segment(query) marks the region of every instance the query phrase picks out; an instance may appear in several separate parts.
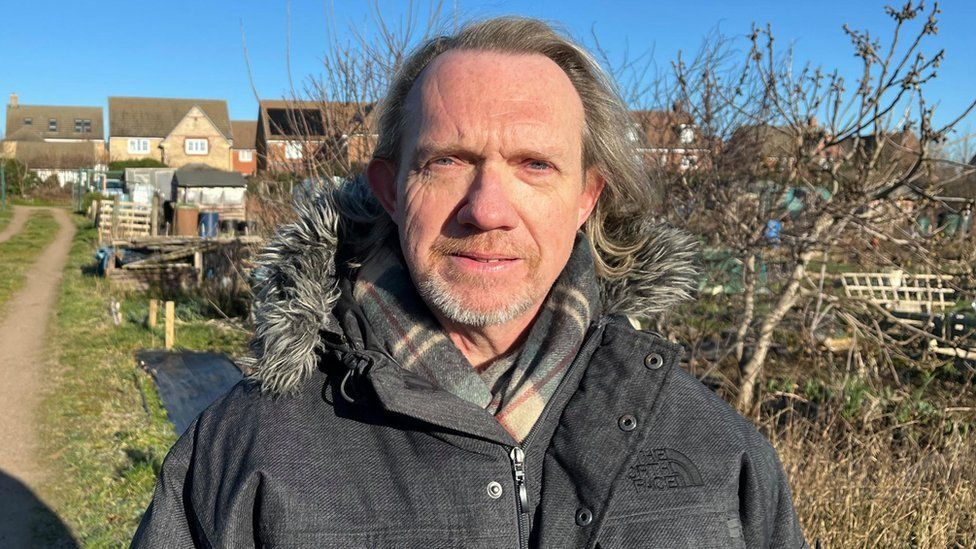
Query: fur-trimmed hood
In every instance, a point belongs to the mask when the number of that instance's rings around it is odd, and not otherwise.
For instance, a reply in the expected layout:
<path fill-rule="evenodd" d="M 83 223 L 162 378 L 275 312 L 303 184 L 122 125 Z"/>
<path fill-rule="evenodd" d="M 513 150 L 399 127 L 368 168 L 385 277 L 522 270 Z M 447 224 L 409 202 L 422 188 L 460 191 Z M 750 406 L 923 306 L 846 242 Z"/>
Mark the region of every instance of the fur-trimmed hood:
<path fill-rule="evenodd" d="M 319 193 L 303 195 L 295 200 L 296 220 L 280 227 L 256 259 L 253 309 L 255 328 L 250 344 L 250 355 L 241 361 L 251 379 L 260 383 L 263 389 L 274 394 L 289 393 L 316 369 L 319 356 L 328 346 L 341 341 L 343 345 L 357 346 L 356 337 L 348 338 L 349 321 L 337 313 L 337 305 L 347 294 L 342 274 L 348 271 L 337 257 L 349 257 L 347 234 L 365 230 L 363 226 L 342 212 L 367 211 L 371 208 L 369 192 L 361 178 Z M 654 317 L 690 298 L 696 283 L 696 271 L 693 261 L 697 245 L 687 233 L 668 226 L 647 221 L 636 221 L 631 229 L 647 236 L 645 245 L 633 255 L 633 267 L 626 275 L 613 279 L 600 278 L 603 315 L 618 314 L 640 317 Z"/>

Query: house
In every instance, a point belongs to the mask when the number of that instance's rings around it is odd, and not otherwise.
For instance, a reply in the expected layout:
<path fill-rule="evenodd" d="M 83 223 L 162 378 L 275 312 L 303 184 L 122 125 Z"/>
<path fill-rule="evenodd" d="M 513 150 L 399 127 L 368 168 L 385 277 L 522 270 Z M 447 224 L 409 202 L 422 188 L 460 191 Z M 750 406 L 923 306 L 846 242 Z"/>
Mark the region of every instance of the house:
<path fill-rule="evenodd" d="M 324 168 L 342 172 L 359 169 L 368 162 L 377 138 L 372 129 L 373 104 L 346 102 L 320 102 L 273 100 L 262 100 L 259 105 L 257 133 L 258 170 L 281 172 L 314 172 Z"/>
<path fill-rule="evenodd" d="M 775 125 L 765 124 L 743 125 L 734 131 L 723 149 L 722 162 L 725 166 L 740 170 L 745 166 L 766 170 L 793 170 L 797 165 L 798 152 L 821 168 L 827 168 L 841 160 L 849 149 L 850 139 L 838 144 L 831 144 L 833 138 L 825 128 L 819 125 L 816 117 L 809 117 L 805 123 L 794 125 Z"/>
<path fill-rule="evenodd" d="M 105 152 L 103 122 L 103 111 L 101 107 L 24 105 L 19 103 L 18 94 L 11 94 L 6 111 L 6 138 L 0 147 L 1 156 L 18 160 L 43 180 L 55 175 L 61 185 L 76 182 L 80 176 L 80 169 L 104 169 Z"/>
<path fill-rule="evenodd" d="M 707 140 L 696 126 L 690 113 L 684 110 L 680 103 L 676 103 L 671 110 L 645 110 L 631 111 L 637 134 L 634 138 L 640 140 L 639 150 L 644 157 L 646 163 L 670 169 L 683 170 L 699 168 L 710 161 L 711 153 Z"/>
<path fill-rule="evenodd" d="M 231 121 L 233 137 L 233 144 L 231 152 L 232 156 L 232 166 L 233 170 L 246 176 L 253 175 L 257 169 L 257 150 L 256 145 L 257 121 L 251 120 L 246 121 L 240 120 Z"/>
<path fill-rule="evenodd" d="M 209 99 L 182 99 L 127 97 L 109 97 L 109 155 L 111 161 L 136 160 L 146 158 L 155 159 L 176 168 L 191 164 L 203 164 L 216 169 L 228 171 L 232 169 L 231 150 L 233 146 L 233 135 L 226 101 Z"/>

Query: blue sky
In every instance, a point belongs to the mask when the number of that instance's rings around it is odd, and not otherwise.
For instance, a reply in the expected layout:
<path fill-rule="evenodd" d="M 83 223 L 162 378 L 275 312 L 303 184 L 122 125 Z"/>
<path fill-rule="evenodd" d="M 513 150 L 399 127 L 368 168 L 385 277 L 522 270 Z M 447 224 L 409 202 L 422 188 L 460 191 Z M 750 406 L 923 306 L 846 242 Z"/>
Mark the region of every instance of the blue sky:
<path fill-rule="evenodd" d="M 107 96 L 136 96 L 218 98 L 227 99 L 233 119 L 255 119 L 257 104 L 245 61 L 242 30 L 245 35 L 254 84 L 261 97 L 274 98 L 290 94 L 286 57 L 289 20 L 291 28 L 291 76 L 296 83 L 322 70 L 320 61 L 333 27 L 343 41 L 349 26 L 368 27 L 373 2 L 342 0 L 293 0 L 290 5 L 284 0 L 172 0 L 154 3 L 107 0 L 92 2 L 38 0 L 33 2 L 5 2 L 0 39 L 0 104 L 13 92 L 19 93 L 21 103 L 107 106 Z M 694 52 L 704 35 L 717 26 L 724 34 L 742 36 L 748 32 L 752 22 L 772 24 L 780 44 L 793 43 L 798 58 L 848 70 L 856 68 L 841 24 L 881 32 L 891 24 L 882 9 L 886 2 L 873 0 L 767 1 L 550 0 L 512 1 L 444 0 L 444 10 L 456 10 L 461 19 L 506 14 L 534 16 L 559 23 L 573 35 L 589 43 L 592 30 L 612 56 L 620 55 L 628 44 L 631 52 L 653 50 L 657 64 L 666 66 L 679 50 Z M 937 118 L 944 119 L 963 108 L 976 94 L 976 75 L 972 58 L 976 51 L 976 1 L 949 0 L 942 2 L 943 16 L 933 46 L 947 49 L 947 58 L 929 94 L 941 102 Z M 408 2 L 379 0 L 379 9 L 390 22 L 401 19 Z M 971 115 L 962 126 L 976 125 Z M 414 5 L 428 6 L 426 2 L 415 0 Z"/>

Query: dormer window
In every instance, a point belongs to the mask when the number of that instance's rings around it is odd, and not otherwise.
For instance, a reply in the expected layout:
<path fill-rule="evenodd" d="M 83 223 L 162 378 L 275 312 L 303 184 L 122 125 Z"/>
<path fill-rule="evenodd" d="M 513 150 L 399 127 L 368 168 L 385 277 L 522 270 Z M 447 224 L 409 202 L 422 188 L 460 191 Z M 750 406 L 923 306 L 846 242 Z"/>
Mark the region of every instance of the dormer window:
<path fill-rule="evenodd" d="M 694 130 L 692 126 L 685 124 L 681 124 L 679 132 L 679 139 L 681 143 L 686 145 L 694 142 L 695 138 L 695 134 Z"/>
<path fill-rule="evenodd" d="M 91 133 L 91 119 L 74 119 L 74 129 L 75 133 Z"/>
<path fill-rule="evenodd" d="M 58 124 L 57 119 L 52 118 L 50 119 L 49 120 L 49 124 L 48 128 L 50 132 L 57 132 L 58 130 Z"/>
<path fill-rule="evenodd" d="M 31 117 L 25 117 L 23 120 L 23 125 L 27 126 L 31 126 L 33 122 Z"/>

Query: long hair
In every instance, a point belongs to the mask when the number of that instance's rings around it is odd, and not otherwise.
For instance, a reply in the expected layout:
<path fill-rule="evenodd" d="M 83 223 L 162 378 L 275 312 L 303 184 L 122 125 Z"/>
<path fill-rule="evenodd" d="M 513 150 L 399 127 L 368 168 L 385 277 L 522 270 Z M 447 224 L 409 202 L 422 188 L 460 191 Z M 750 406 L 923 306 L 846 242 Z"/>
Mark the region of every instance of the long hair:
<path fill-rule="evenodd" d="M 584 169 L 595 168 L 605 180 L 605 187 L 590 217 L 583 226 L 593 252 L 598 276 L 611 279 L 626 276 L 633 266 L 633 254 L 642 247 L 648 236 L 637 229 L 651 212 L 653 202 L 651 186 L 646 177 L 633 130 L 634 122 L 620 97 L 612 80 L 587 51 L 542 21 L 518 17 L 500 17 L 466 25 L 453 35 L 440 36 L 427 41 L 410 53 L 393 75 L 387 95 L 377 108 L 378 140 L 373 156 L 398 164 L 405 122 L 404 102 L 415 81 L 434 58 L 448 51 L 461 50 L 476 50 L 515 54 L 539 54 L 551 59 L 566 73 L 582 101 L 584 112 L 582 143 Z M 393 223 L 378 204 L 362 209 L 362 181 L 349 190 L 361 200 L 338 200 L 339 206 L 357 204 L 361 205 L 345 213 L 355 222 L 371 227 L 368 245 L 377 243 L 393 230 Z"/>

